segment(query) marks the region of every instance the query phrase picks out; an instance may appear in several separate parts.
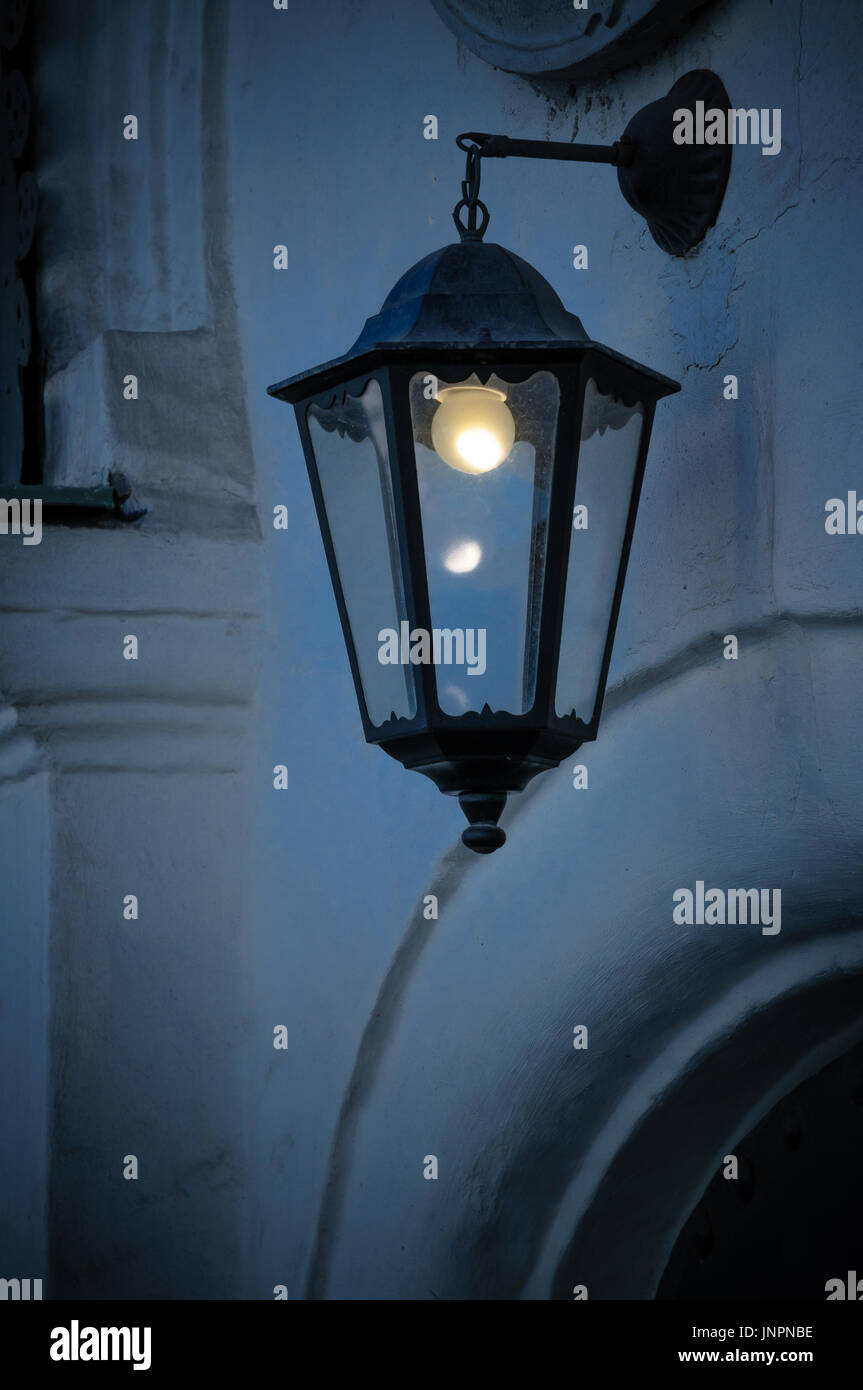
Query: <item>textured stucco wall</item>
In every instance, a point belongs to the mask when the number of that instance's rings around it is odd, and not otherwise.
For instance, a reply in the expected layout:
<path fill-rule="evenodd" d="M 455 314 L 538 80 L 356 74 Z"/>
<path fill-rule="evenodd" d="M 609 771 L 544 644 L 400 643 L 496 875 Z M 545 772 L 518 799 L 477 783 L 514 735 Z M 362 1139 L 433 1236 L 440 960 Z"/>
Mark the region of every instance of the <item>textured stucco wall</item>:
<path fill-rule="evenodd" d="M 232 7 L 231 165 L 237 294 L 262 499 L 291 503 L 291 534 L 267 539 L 278 628 L 265 707 L 281 711 L 272 744 L 292 762 L 290 805 L 273 805 L 270 933 L 260 1002 L 291 1015 L 291 1056 L 255 1088 L 257 1172 L 251 1191 L 261 1270 L 320 1296 L 503 1296 L 522 1290 L 549 1241 L 531 1296 L 547 1296 L 556 1260 L 573 1234 L 551 1229 L 581 1160 L 627 1093 L 652 1095 L 649 1065 L 666 1049 L 682 1077 L 715 1027 L 729 1030 L 747 979 L 765 970 L 767 997 L 792 991 L 840 951 L 833 938 L 860 912 L 859 760 L 853 694 L 860 657 L 860 561 L 854 540 L 824 534 L 824 501 L 855 486 L 860 334 L 841 289 L 856 274 L 858 199 L 848 193 L 860 99 L 848 50 L 860 51 L 855 7 L 738 0 L 710 5 L 655 62 L 600 84 L 542 86 L 490 69 L 458 46 L 428 7 L 337 3 L 265 22 Z M 453 846 L 460 829 L 454 806 L 359 741 L 359 725 L 291 413 L 259 396 L 266 383 L 343 351 L 407 265 L 449 239 L 461 165 L 452 140 L 461 129 L 501 130 L 536 138 L 614 140 L 634 111 L 695 66 L 715 69 L 737 105 L 782 108 L 783 149 L 776 158 L 738 147 L 719 224 L 691 258 L 672 261 L 656 247 L 605 169 L 491 161 L 482 184 L 493 217 L 488 235 L 533 262 L 597 337 L 682 380 L 684 392 L 659 407 L 618 635 L 607 717 L 597 745 L 583 749 L 592 789 L 576 794 L 565 766 L 512 802 L 508 846 L 486 863 Z M 782 887 L 787 921 L 778 939 L 671 924 L 671 891 L 695 879 Z M 654 1155 L 653 1180 L 675 1196 L 650 1249 L 655 1264 L 711 1172 L 715 1146 L 820 1039 L 814 1034 L 768 1053 L 731 1121 L 724 1113 L 684 1174 Z M 581 1019 L 593 1023 L 591 1051 L 581 1061 L 568 1040 Z M 421 895 L 443 886 L 439 924 L 421 919 Z M 598 1295 L 622 1290 L 621 1275 L 593 1263 Z M 637 1266 L 625 1292 L 646 1297 L 656 1270 Z M 268 252 L 279 241 L 290 246 L 290 271 L 273 273 Z M 571 269 L 573 244 L 589 245 L 590 271 Z M 739 635 L 740 661 L 722 660 L 722 635 Z M 725 373 L 739 375 L 740 401 L 722 400 Z M 439 1183 L 422 1180 L 425 1153 L 441 1160 Z M 440 119 L 438 143 L 421 139 L 426 113 Z M 728 1018 L 712 1026 L 709 1012 L 728 994 Z M 345 1083 L 362 1031 L 366 1032 L 346 1100 Z M 816 955 L 793 964 L 806 937 Z M 311 1262 L 312 1220 L 324 1193 Z"/>
<path fill-rule="evenodd" d="M 3 1250 L 36 1249 L 40 1268 L 5 1266 L 2 1274 L 43 1277 L 45 1297 L 231 1297 L 239 1288 L 247 1008 L 244 963 L 248 949 L 254 702 L 260 627 L 259 529 L 226 237 L 223 98 L 226 36 L 211 7 L 161 1 L 136 9 L 96 1 L 39 7 L 35 73 L 36 164 L 42 203 L 39 243 L 40 328 L 46 375 L 46 483 L 103 483 L 118 466 L 130 475 L 147 514 L 134 525 L 45 525 L 38 547 L 4 536 L 0 684 L 25 739 L 41 748 L 41 782 L 25 802 L 26 784 L 3 795 L 0 837 L 11 861 L 6 912 L 14 1003 L 5 1040 L 14 1069 L 11 1198 L 27 1182 Z M 139 141 L 123 140 L 123 116 L 139 116 Z M 130 372 L 138 379 L 138 399 L 125 400 L 122 383 Z M 29 1208 L 47 1209 L 47 1234 L 37 1229 Z M 139 1161 L 137 1181 L 124 1178 L 127 1154 Z M 128 635 L 138 639 L 137 661 L 123 658 Z M 50 1017 L 33 990 L 50 988 Z M 123 914 L 128 894 L 139 901 L 136 918 Z M 44 1132 L 50 1139 L 46 1183 Z"/>
<path fill-rule="evenodd" d="M 0 872 L 4 896 L 0 913 L 0 1108 L 3 1118 L 0 1134 L 0 1248 L 4 1279 L 44 1279 L 46 1247 L 46 1191 L 48 1128 L 48 974 L 50 878 L 49 782 L 46 767 L 33 741 L 19 725 L 14 707 L 0 702 Z"/>

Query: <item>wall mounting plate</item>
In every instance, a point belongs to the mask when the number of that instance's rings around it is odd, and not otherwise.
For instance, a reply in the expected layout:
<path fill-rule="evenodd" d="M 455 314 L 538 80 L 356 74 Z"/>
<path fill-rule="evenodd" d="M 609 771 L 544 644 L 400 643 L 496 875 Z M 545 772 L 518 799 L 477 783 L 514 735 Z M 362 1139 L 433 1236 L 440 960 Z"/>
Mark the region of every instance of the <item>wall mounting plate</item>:
<path fill-rule="evenodd" d="M 698 101 L 703 101 L 706 112 L 713 108 L 729 111 L 731 102 L 720 78 L 708 70 L 696 69 L 682 76 L 664 97 L 642 108 L 631 120 L 623 136 L 633 144 L 633 161 L 627 166 L 618 168 L 618 182 L 626 200 L 647 221 L 652 237 L 662 249 L 673 255 L 683 255 L 699 243 L 716 220 L 724 197 L 730 170 L 732 147 L 728 144 L 675 144 L 674 139 L 674 111 L 683 108 L 694 110 Z"/>
<path fill-rule="evenodd" d="M 590 77 L 606 74 L 649 56 L 672 35 L 683 19 L 705 0 L 591 0 L 587 10 L 575 9 L 569 0 L 431 0 L 437 14 L 462 43 L 483 60 L 504 70 L 528 76 L 576 75 Z"/>

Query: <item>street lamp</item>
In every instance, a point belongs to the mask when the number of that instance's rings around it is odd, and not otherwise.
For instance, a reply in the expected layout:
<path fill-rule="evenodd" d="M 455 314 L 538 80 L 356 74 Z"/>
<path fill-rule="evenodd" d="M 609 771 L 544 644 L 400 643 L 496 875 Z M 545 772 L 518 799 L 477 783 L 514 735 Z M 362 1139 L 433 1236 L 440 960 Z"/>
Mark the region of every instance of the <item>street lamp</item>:
<path fill-rule="evenodd" d="M 489 214 L 479 198 L 480 158 L 535 154 L 533 143 L 471 133 L 458 139 L 468 158 L 462 198 L 453 213 L 461 240 L 428 255 L 403 276 L 347 354 L 268 388 L 271 394 L 294 405 L 366 738 L 458 799 L 469 823 L 461 838 L 472 850 L 489 854 L 506 840 L 497 822 L 507 796 L 596 736 L 656 402 L 679 388 L 676 382 L 592 340 L 541 275 L 516 254 L 482 240 Z M 543 157 L 585 158 L 633 171 L 646 186 L 635 119 L 623 140 L 610 147 L 541 145 Z M 667 159 L 668 143 L 653 141 Z"/>

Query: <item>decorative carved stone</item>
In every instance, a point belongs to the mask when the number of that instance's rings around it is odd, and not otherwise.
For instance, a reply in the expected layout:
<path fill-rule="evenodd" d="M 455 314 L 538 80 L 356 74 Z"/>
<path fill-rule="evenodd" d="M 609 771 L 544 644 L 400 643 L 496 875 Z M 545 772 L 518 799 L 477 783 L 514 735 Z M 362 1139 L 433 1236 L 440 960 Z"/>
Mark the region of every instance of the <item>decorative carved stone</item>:
<path fill-rule="evenodd" d="M 22 281 L 18 279 L 16 283 L 16 317 L 15 321 L 17 340 L 17 360 L 19 365 L 25 366 L 29 360 L 31 343 L 31 325 L 29 304 L 26 289 Z"/>
<path fill-rule="evenodd" d="M 2 18 L 0 18 L 0 42 L 6 50 L 12 49 L 20 39 L 26 21 L 29 4 L 29 0 L 4 0 L 2 7 Z"/>
<path fill-rule="evenodd" d="M 30 171 L 24 171 L 18 180 L 17 199 L 17 242 L 16 257 L 20 262 L 28 254 L 34 237 L 38 204 L 38 189 L 35 177 Z"/>
<path fill-rule="evenodd" d="M 13 159 L 19 159 L 23 153 L 26 144 L 29 127 L 30 113 L 30 96 L 26 80 L 20 71 L 14 70 L 6 75 L 3 80 L 2 100 L 5 117 L 7 124 L 9 152 Z"/>
<path fill-rule="evenodd" d="M 16 255 L 17 229 L 16 179 L 14 165 L 8 151 L 0 145 L 0 283 L 4 282 L 8 285 L 13 274 Z"/>
<path fill-rule="evenodd" d="M 438 15 L 464 45 L 487 62 L 508 71 L 532 76 L 560 74 L 596 76 L 643 59 L 668 39 L 682 21 L 704 0 L 591 0 L 588 9 L 578 9 L 560 0 L 534 0 L 527 6 L 520 0 L 431 0 Z"/>

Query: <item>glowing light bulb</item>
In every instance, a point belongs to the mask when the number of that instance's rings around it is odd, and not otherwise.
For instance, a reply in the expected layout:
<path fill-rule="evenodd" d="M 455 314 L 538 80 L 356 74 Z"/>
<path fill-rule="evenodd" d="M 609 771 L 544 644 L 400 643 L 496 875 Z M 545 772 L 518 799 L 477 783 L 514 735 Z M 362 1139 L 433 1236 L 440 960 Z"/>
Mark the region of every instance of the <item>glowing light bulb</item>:
<path fill-rule="evenodd" d="M 444 556 L 444 564 L 447 570 L 455 574 L 469 573 L 477 567 L 482 557 L 482 549 L 476 541 L 466 540 L 455 544 L 449 548 Z"/>
<path fill-rule="evenodd" d="M 487 472 L 499 466 L 511 451 L 515 438 L 515 425 L 503 392 L 487 387 L 467 385 L 440 389 L 438 396 L 440 403 L 432 421 L 431 433 L 433 447 L 441 459 L 456 470 L 476 474 Z"/>

